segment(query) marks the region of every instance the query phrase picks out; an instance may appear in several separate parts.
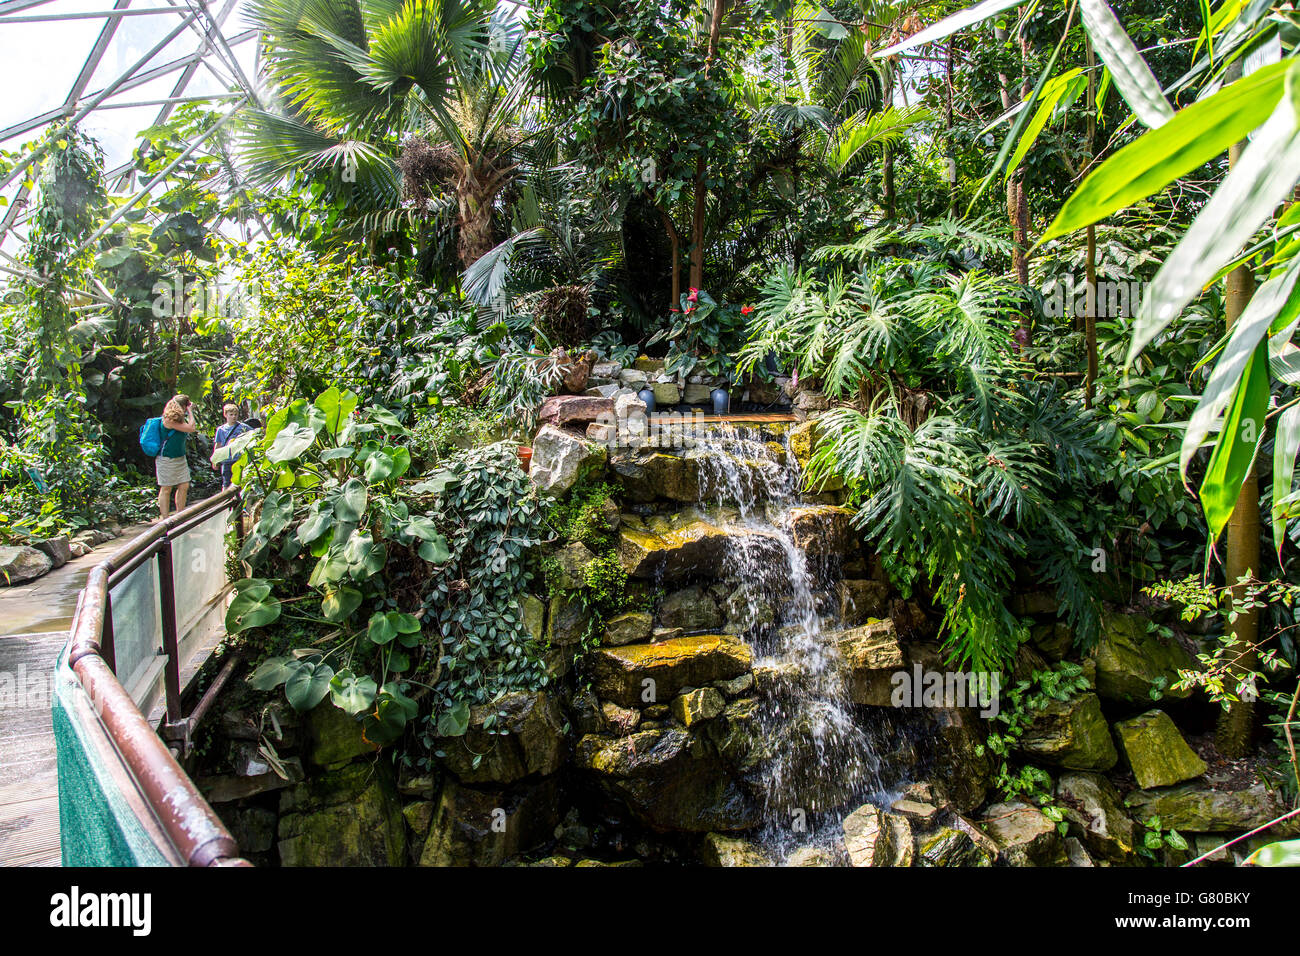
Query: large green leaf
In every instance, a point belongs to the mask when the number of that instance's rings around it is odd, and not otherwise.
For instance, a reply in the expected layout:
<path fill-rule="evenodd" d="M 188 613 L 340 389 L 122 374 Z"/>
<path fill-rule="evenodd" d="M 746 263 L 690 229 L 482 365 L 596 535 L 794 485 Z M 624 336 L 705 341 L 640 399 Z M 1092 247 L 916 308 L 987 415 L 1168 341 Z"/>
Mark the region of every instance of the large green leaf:
<path fill-rule="evenodd" d="M 355 477 L 349 479 L 342 487 L 340 494 L 334 505 L 334 511 L 337 518 L 342 521 L 351 522 L 359 522 L 366 508 L 368 497 L 368 489 L 365 482 Z"/>
<path fill-rule="evenodd" d="M 382 570 L 387 558 L 387 548 L 383 543 L 374 541 L 370 535 L 357 533 L 351 536 L 343 549 L 343 557 L 348 562 L 349 572 L 355 580 L 363 580 Z"/>
<path fill-rule="evenodd" d="M 1277 423 L 1274 441 L 1272 497 L 1272 527 L 1275 546 L 1280 559 L 1281 552 L 1285 538 L 1287 507 L 1281 503 L 1290 494 L 1293 484 L 1296 456 L 1300 449 L 1300 405 L 1293 405 L 1282 413 Z"/>
<path fill-rule="evenodd" d="M 247 682 L 255 689 L 263 691 L 271 690 L 288 680 L 298 668 L 300 662 L 289 656 L 278 656 L 267 659 L 247 678 Z"/>
<path fill-rule="evenodd" d="M 1193 300 L 1221 266 L 1238 252 L 1272 214 L 1276 206 L 1290 193 L 1300 175 L 1300 62 L 1295 62 L 1287 74 L 1286 93 L 1163 264 L 1143 298 L 1129 350 L 1129 362 Z M 1155 134 L 1173 126 L 1172 121 Z"/>
<path fill-rule="evenodd" d="M 1201 397 L 1188 423 L 1180 450 L 1180 470 L 1185 478 L 1192 457 L 1201 446 L 1237 389 L 1260 342 L 1265 339 L 1271 325 L 1290 300 L 1300 278 L 1300 260 L 1294 260 L 1288 267 L 1264 283 L 1255 293 L 1233 326 L 1226 345 L 1217 360 Z M 1269 365 L 1266 361 L 1261 371 L 1267 375 Z"/>
<path fill-rule="evenodd" d="M 1173 118 L 1174 111 L 1161 91 L 1158 81 L 1105 0 L 1080 0 L 1083 23 L 1092 39 L 1098 55 L 1110 70 L 1113 83 L 1142 123 L 1153 129 L 1161 126 Z"/>
<path fill-rule="evenodd" d="M 263 501 L 259 521 L 256 532 L 268 539 L 274 539 L 286 528 L 293 518 L 295 503 L 292 495 L 286 491 L 277 490 L 269 493 Z"/>
<path fill-rule="evenodd" d="M 331 546 L 316 564 L 308 581 L 309 587 L 319 587 L 331 585 L 343 579 L 349 573 L 349 563 L 338 546 Z"/>
<path fill-rule="evenodd" d="M 304 544 L 310 544 L 320 538 L 328 531 L 335 521 L 334 513 L 316 506 L 308 517 L 299 525 L 297 533 L 299 540 Z"/>
<path fill-rule="evenodd" d="M 276 436 L 266 454 L 267 460 L 278 463 L 290 461 L 299 457 L 313 444 L 317 434 L 308 426 L 291 421 Z"/>
<path fill-rule="evenodd" d="M 364 470 L 366 480 L 372 484 L 385 480 L 391 476 L 395 470 L 395 464 L 392 458 L 384 451 L 380 449 L 376 449 L 369 454 L 365 461 Z"/>
<path fill-rule="evenodd" d="M 1262 340 L 1252 356 L 1234 395 L 1199 492 L 1206 519 L 1211 541 L 1216 540 L 1230 518 L 1245 480 L 1252 466 L 1264 432 L 1269 400 L 1268 345 Z"/>
<path fill-rule="evenodd" d="M 249 583 L 243 587 L 234 595 L 226 613 L 225 626 L 228 634 L 235 634 L 252 628 L 265 626 L 277 620 L 281 613 L 281 605 L 279 600 L 271 595 L 273 585 L 260 579 L 248 579 Z"/>
<path fill-rule="evenodd" d="M 324 427 L 329 434 L 336 437 L 358 403 L 358 396 L 350 391 L 340 392 L 337 387 L 331 387 L 316 398 L 314 405 L 324 415 Z"/>
<path fill-rule="evenodd" d="M 332 701 L 337 707 L 354 716 L 369 708 L 374 701 L 378 690 L 375 680 L 369 675 L 358 677 L 349 669 L 345 668 L 335 674 L 329 684 Z"/>
<path fill-rule="evenodd" d="M 436 728 L 438 736 L 451 737 L 457 737 L 462 736 L 467 732 L 470 719 L 470 709 L 468 704 L 462 701 L 455 704 L 443 712 L 438 719 Z"/>
<path fill-rule="evenodd" d="M 1300 867 L 1300 840 L 1291 840 L 1272 843 L 1259 848 L 1250 855 L 1245 862 L 1249 865 L 1253 865 L 1269 867 Z"/>
<path fill-rule="evenodd" d="M 327 620 L 336 623 L 344 621 L 359 607 L 362 601 L 362 594 L 358 589 L 344 586 L 329 592 L 322 602 L 322 613 Z"/>
<path fill-rule="evenodd" d="M 1010 177 L 1023 159 L 1052 115 L 1064 95 L 1071 90 L 1074 81 L 1082 79 L 1082 69 L 1074 68 L 1052 79 L 1044 85 L 1037 110 L 1027 125 L 1006 168 L 1005 177 Z"/>
<path fill-rule="evenodd" d="M 1150 130 L 1107 160 L 1072 193 L 1038 244 L 1088 226 L 1153 194 L 1225 152 L 1229 146 L 1245 138 L 1267 120 L 1282 96 L 1288 64 L 1284 62 L 1264 67 L 1212 95 L 1177 112 L 1172 119 L 1159 128 Z"/>
<path fill-rule="evenodd" d="M 333 669 L 327 664 L 309 661 L 303 661 L 288 679 L 285 686 L 286 698 L 295 711 L 304 712 L 311 710 L 330 692 L 330 683 L 334 676 Z"/>
<path fill-rule="evenodd" d="M 446 541 L 442 536 L 437 536 L 422 543 L 419 549 L 420 556 L 429 563 L 437 565 L 445 563 L 452 556 Z"/>

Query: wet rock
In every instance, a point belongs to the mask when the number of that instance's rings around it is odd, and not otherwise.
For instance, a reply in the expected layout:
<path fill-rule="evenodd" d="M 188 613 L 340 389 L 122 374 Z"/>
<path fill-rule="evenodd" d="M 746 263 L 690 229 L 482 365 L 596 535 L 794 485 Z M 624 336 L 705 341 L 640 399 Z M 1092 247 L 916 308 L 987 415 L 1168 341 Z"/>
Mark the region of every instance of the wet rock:
<path fill-rule="evenodd" d="M 1064 841 L 1065 849 L 1069 867 L 1096 867 L 1095 862 L 1081 841 L 1074 837 L 1067 837 Z"/>
<path fill-rule="evenodd" d="M 668 594 L 661 602 L 657 614 L 658 623 L 663 627 L 681 628 L 687 631 L 708 630 L 716 630 L 722 625 L 722 616 L 718 607 L 706 591 L 698 585 Z"/>
<path fill-rule="evenodd" d="M 840 619 L 845 625 L 852 626 L 867 623 L 869 619 L 887 616 L 889 611 L 889 598 L 890 588 L 886 583 L 867 579 L 847 579 L 839 581 L 836 587 L 838 598 Z"/>
<path fill-rule="evenodd" d="M 653 451 L 649 452 L 624 452 L 614 455 L 610 461 L 610 469 L 627 499 L 636 502 L 649 502 L 661 499 L 690 503 L 700 500 L 700 476 L 699 459 Z"/>
<path fill-rule="evenodd" d="M 1018 616 L 1056 616 L 1059 612 L 1059 603 L 1054 594 L 1042 591 L 1014 593 L 1009 600 L 1009 609 Z"/>
<path fill-rule="evenodd" d="M 519 784 L 505 789 L 479 789 L 448 780 L 440 795 L 420 858 L 420 866 L 497 866 L 520 853 L 529 851 L 552 839 L 555 826 L 559 821 L 556 778 L 550 776 L 535 784 Z"/>
<path fill-rule="evenodd" d="M 722 609 L 725 619 L 724 631 L 733 634 L 743 634 L 755 627 L 775 622 L 775 611 L 770 601 L 757 589 L 746 584 L 741 584 L 724 599 Z"/>
<path fill-rule="evenodd" d="M 795 868 L 809 868 L 813 867 L 822 868 L 839 866 L 840 861 L 833 849 L 823 846 L 811 845 L 797 848 L 790 853 L 785 861 L 785 866 Z"/>
<path fill-rule="evenodd" d="M 1063 866 L 1068 862 L 1063 841 L 1055 823 L 1037 808 L 1021 801 L 995 804 L 987 809 L 982 822 L 985 832 L 998 844 L 998 861 L 1013 866 Z"/>
<path fill-rule="evenodd" d="M 1126 760 L 1140 786 L 1145 789 L 1172 785 L 1201 776 L 1207 769 L 1205 762 L 1189 747 L 1168 715 L 1158 709 L 1153 709 L 1139 716 L 1115 723 L 1114 730 Z"/>
<path fill-rule="evenodd" d="M 648 376 L 646 372 L 638 369 L 624 369 L 619 372 L 617 377 L 619 382 L 624 386 L 639 389 L 645 386 L 648 381 Z"/>
<path fill-rule="evenodd" d="M 857 867 L 904 867 L 912 865 L 914 848 L 911 825 L 904 816 L 879 810 L 868 803 L 849 814 L 842 822 L 845 848 L 851 865 Z"/>
<path fill-rule="evenodd" d="M 750 530 L 721 526 L 704 518 L 685 513 L 667 519 L 648 522 L 641 528 L 627 526 L 621 527 L 618 551 L 621 562 L 632 577 L 672 582 L 690 575 L 717 577 L 722 573 L 728 549 L 743 547 L 754 561 L 774 564 L 785 556 L 776 536 Z"/>
<path fill-rule="evenodd" d="M 750 691 L 754 686 L 754 677 L 752 671 L 733 679 L 714 682 L 714 686 L 728 699 L 736 698 Z"/>
<path fill-rule="evenodd" d="M 277 815 L 273 810 L 261 807 L 230 808 L 222 817 L 239 847 L 240 854 L 253 854 L 266 852 L 274 846 L 277 823 Z"/>
<path fill-rule="evenodd" d="M 617 648 L 601 648 L 593 654 L 593 686 L 600 697 L 626 707 L 670 700 L 683 687 L 695 687 L 739 676 L 752 668 L 752 653 L 749 647 L 724 635 L 703 635 L 676 639 L 650 644 L 638 644 Z"/>
<path fill-rule="evenodd" d="M 991 785 L 993 768 L 989 754 L 983 748 L 989 735 L 987 725 L 973 709 L 945 708 L 934 712 L 928 739 L 931 761 L 928 777 L 949 803 L 961 812 L 969 812 L 983 803 Z"/>
<path fill-rule="evenodd" d="M 744 830 L 759 823 L 759 810 L 755 801 L 738 784 L 707 739 L 676 726 L 662 729 L 642 730 L 623 738 L 589 735 L 579 740 L 575 765 L 588 772 L 608 795 L 621 801 L 640 822 L 654 829 L 693 832 Z"/>
<path fill-rule="evenodd" d="M 390 769 L 382 762 L 349 764 L 305 781 L 281 795 L 278 849 L 282 866 L 399 866 L 404 864 L 406 855 L 406 827 Z"/>
<path fill-rule="evenodd" d="M 650 637 L 653 624 L 652 616 L 645 612 L 626 612 L 610 619 L 606 624 L 603 640 L 604 645 L 619 646 L 647 641 Z"/>
<path fill-rule="evenodd" d="M 242 777 L 232 774 L 201 776 L 196 781 L 196 785 L 207 801 L 212 804 L 228 803 L 265 793 L 287 788 L 303 780 L 305 775 L 300 757 L 282 759 L 282 766 L 285 773 L 283 777 L 273 771 L 250 777 Z"/>
<path fill-rule="evenodd" d="M 832 505 L 815 505 L 790 509 L 785 515 L 785 524 L 797 547 L 809 555 L 822 557 L 843 555 L 860 545 L 860 534 L 850 525 L 855 513 L 850 509 Z"/>
<path fill-rule="evenodd" d="M 1133 821 L 1123 809 L 1118 792 L 1106 778 L 1096 773 L 1073 771 L 1062 774 L 1056 785 L 1056 800 L 1066 808 L 1067 819 L 1091 855 L 1116 864 L 1133 863 L 1139 836 Z"/>
<path fill-rule="evenodd" d="M 50 571 L 54 565 L 49 555 L 35 548 L 26 546 L 0 546 L 0 585 L 15 585 L 36 579 Z"/>
<path fill-rule="evenodd" d="M 939 809 L 930 803 L 904 798 L 894 801 L 891 806 L 892 811 L 907 818 L 919 827 L 927 827 L 935 820 Z"/>
<path fill-rule="evenodd" d="M 1261 783 L 1240 791 L 1216 791 L 1202 785 L 1189 783 L 1162 789 L 1134 791 L 1126 796 L 1125 805 L 1137 819 L 1144 821 L 1153 816 L 1160 816 L 1161 828 L 1198 833 L 1246 832 L 1267 823 L 1286 812 L 1286 808 Z M 1271 829 L 1268 833 L 1274 840 L 1300 834 L 1300 824 L 1293 819 Z"/>
<path fill-rule="evenodd" d="M 1073 648 L 1074 632 L 1067 624 L 1058 622 L 1034 625 L 1031 630 L 1031 640 L 1037 650 L 1047 659 L 1054 662 L 1063 660 Z"/>
<path fill-rule="evenodd" d="M 534 641 L 540 644 L 545 639 L 545 619 L 546 611 L 545 604 L 538 598 L 529 594 L 521 594 L 518 599 L 522 622 Z"/>
<path fill-rule="evenodd" d="M 443 764 L 463 782 L 471 784 L 508 784 L 532 775 L 547 775 L 558 771 L 565 757 L 564 718 L 554 698 L 545 691 L 519 691 L 507 694 L 494 703 L 471 708 L 469 729 L 463 737 L 438 739 L 436 747 L 444 752 Z"/>
<path fill-rule="evenodd" d="M 557 570 L 554 584 L 560 590 L 573 590 L 583 583 L 583 570 L 596 559 L 596 555 L 585 545 L 580 542 L 570 542 L 559 549 L 553 556 Z"/>
<path fill-rule="evenodd" d="M 1176 640 L 1164 638 L 1148 628 L 1149 620 L 1133 615 L 1103 614 L 1100 639 L 1090 656 L 1097 664 L 1096 685 L 1098 694 L 1108 699 L 1139 704 L 1150 701 L 1149 691 L 1156 678 L 1166 679 L 1165 697 L 1182 699 L 1190 695 L 1190 689 L 1173 690 L 1172 686 L 1178 679 L 1178 669 L 1197 669 L 1196 661 Z"/>
<path fill-rule="evenodd" d="M 334 766 L 358 756 L 376 752 L 379 748 L 365 739 L 361 723 L 326 699 L 310 711 L 305 718 L 308 737 L 308 759 L 317 766 Z"/>
<path fill-rule="evenodd" d="M 850 696 L 854 703 L 875 706 L 891 706 L 893 690 L 893 675 L 905 665 L 892 620 L 886 620 L 860 626 L 835 635 L 843 664 L 848 669 Z"/>
<path fill-rule="evenodd" d="M 714 867 L 761 867 L 772 866 L 773 862 L 763 850 L 756 845 L 748 841 L 718 833 L 709 833 L 703 839 L 700 856 L 703 865 Z"/>
<path fill-rule="evenodd" d="M 611 398 L 576 394 L 552 396 L 544 400 L 538 414 L 538 424 L 545 426 L 567 427 L 580 426 L 584 429 L 587 424 L 604 419 L 612 421 L 614 414 L 614 404 Z"/>
<path fill-rule="evenodd" d="M 967 833 L 950 827 L 944 827 L 934 832 L 918 839 L 918 865 L 925 867 L 987 867 L 993 864 L 996 856 L 989 848 L 979 843 Z"/>
<path fill-rule="evenodd" d="M 704 721 L 710 720 L 722 714 L 725 708 L 725 701 L 721 692 L 711 686 L 680 694 L 671 701 L 670 711 L 677 721 L 689 729 Z"/>
<path fill-rule="evenodd" d="M 533 441 L 533 452 L 529 475 L 542 493 L 554 496 L 563 495 L 581 480 L 603 469 L 608 455 L 606 448 L 549 425 L 539 431 Z"/>
<path fill-rule="evenodd" d="M 749 776 L 771 755 L 773 743 L 769 735 L 764 734 L 759 723 L 760 704 L 758 698 L 739 698 L 727 704 L 720 718 L 706 724 L 703 731 L 714 745 L 718 753 L 732 772 L 742 778 Z"/>
<path fill-rule="evenodd" d="M 1119 759 L 1097 696 L 1091 693 L 1085 693 L 1065 701 L 1052 701 L 1036 715 L 1032 723 L 1020 740 L 1018 750 L 1040 761 L 1067 769 L 1104 771 L 1112 768 Z"/>
<path fill-rule="evenodd" d="M 580 643 L 586 635 L 591 622 L 588 613 L 579 600 L 569 598 L 561 594 L 551 599 L 547 620 L 546 639 L 548 644 L 555 647 L 567 647 Z"/>
<path fill-rule="evenodd" d="M 623 708 L 612 702 L 606 701 L 600 705 L 604 723 L 608 730 L 618 736 L 625 736 L 633 732 L 641 721 L 642 717 L 642 712 L 634 708 Z"/>
<path fill-rule="evenodd" d="M 71 545 L 71 539 L 66 535 L 31 542 L 32 546 L 47 555 L 51 559 L 53 568 L 57 569 L 67 563 L 72 558 Z"/>

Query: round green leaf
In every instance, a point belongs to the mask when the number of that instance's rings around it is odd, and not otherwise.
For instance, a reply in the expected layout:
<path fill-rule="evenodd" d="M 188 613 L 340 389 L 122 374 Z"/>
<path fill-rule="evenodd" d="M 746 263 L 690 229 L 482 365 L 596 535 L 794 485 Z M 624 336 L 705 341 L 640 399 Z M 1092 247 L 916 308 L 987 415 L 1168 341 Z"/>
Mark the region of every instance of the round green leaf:
<path fill-rule="evenodd" d="M 330 683 L 334 675 L 333 669 L 327 664 L 312 662 L 301 662 L 299 668 L 287 680 L 285 690 L 286 698 L 295 711 L 302 712 L 310 710 L 318 704 L 330 690 Z"/>

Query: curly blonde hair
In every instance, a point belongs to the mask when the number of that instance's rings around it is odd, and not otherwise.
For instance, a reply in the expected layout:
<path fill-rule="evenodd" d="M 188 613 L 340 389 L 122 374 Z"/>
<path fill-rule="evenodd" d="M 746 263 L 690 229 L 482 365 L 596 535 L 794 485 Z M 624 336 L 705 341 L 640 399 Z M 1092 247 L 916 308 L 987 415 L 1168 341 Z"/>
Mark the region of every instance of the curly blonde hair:
<path fill-rule="evenodd" d="M 164 425 L 184 424 L 187 420 L 189 410 L 191 406 L 191 399 L 185 393 L 180 393 L 173 396 L 167 403 L 162 416 Z"/>

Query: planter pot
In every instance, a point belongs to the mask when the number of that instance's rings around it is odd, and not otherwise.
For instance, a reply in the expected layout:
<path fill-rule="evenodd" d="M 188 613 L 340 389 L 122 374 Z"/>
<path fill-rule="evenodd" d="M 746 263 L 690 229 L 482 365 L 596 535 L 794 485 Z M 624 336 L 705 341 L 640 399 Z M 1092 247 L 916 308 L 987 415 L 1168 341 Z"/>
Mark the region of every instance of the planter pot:
<path fill-rule="evenodd" d="M 646 406 L 647 414 L 653 414 L 656 410 L 656 403 L 654 390 L 650 388 L 646 388 L 638 392 L 638 397 Z"/>
<path fill-rule="evenodd" d="M 522 468 L 525 473 L 529 472 L 532 454 L 532 448 L 528 446 L 519 446 L 517 450 L 519 460 Z"/>
<path fill-rule="evenodd" d="M 729 412 L 730 400 L 730 395 L 728 390 L 724 388 L 716 388 L 710 393 L 711 397 L 713 412 L 716 415 L 724 415 Z"/>

